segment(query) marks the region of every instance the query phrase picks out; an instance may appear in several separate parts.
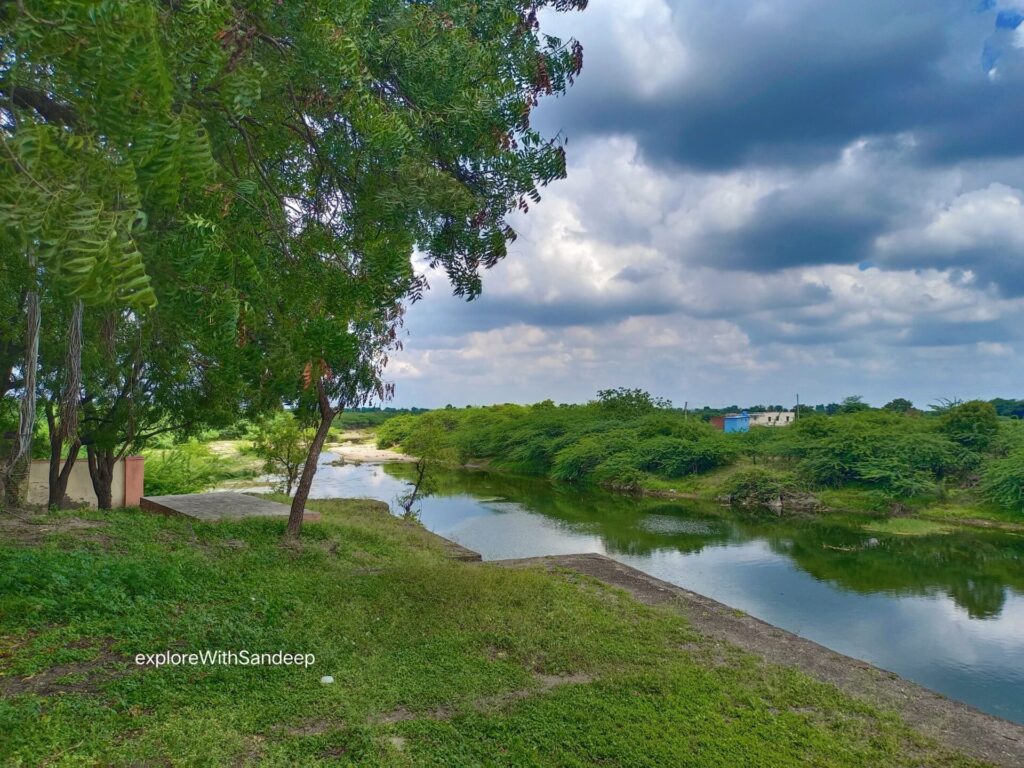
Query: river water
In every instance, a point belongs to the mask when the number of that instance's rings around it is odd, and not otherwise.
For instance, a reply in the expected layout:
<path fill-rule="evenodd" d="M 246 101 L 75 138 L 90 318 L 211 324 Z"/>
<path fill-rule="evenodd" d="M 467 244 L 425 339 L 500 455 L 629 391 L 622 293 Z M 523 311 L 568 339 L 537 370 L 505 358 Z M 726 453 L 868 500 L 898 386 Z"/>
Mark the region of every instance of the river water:
<path fill-rule="evenodd" d="M 554 486 L 546 481 L 480 472 L 454 472 L 443 475 L 440 493 L 420 503 L 421 520 L 428 529 L 481 553 L 485 560 L 587 552 L 602 553 L 652 575 L 707 596 L 852 657 L 862 659 L 997 716 L 1024 724 L 1024 534 L 971 529 L 925 536 L 893 536 L 865 531 L 863 519 L 796 520 L 758 513 L 731 513 L 695 502 L 658 500 Z M 313 497 L 369 497 L 392 503 L 405 486 L 408 464 L 330 464 L 338 457 L 325 453 L 313 486 Z"/>

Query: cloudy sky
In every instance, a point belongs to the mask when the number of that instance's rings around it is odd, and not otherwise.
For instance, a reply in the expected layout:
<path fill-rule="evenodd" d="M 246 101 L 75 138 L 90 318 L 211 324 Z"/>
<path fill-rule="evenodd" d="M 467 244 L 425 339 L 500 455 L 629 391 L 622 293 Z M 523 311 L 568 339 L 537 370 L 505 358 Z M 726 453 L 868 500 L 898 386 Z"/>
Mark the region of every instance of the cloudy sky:
<path fill-rule="evenodd" d="M 857 393 L 878 404 L 902 395 L 922 405 L 941 397 L 1024 397 L 1024 62 L 1024 0 L 592 0 L 585 13 L 545 18 L 547 32 L 583 41 L 585 70 L 570 95 L 544 105 L 537 118 L 547 134 L 562 130 L 569 138 L 569 178 L 548 188 L 541 203 L 513 221 L 521 235 L 506 261 L 486 274 L 484 296 L 469 304 L 450 296 L 442 276 L 433 276 L 431 293 L 408 315 L 406 348 L 391 367 L 399 406 L 585 400 L 604 387 L 640 386 L 679 403 L 718 405 L 833 401 Z"/>

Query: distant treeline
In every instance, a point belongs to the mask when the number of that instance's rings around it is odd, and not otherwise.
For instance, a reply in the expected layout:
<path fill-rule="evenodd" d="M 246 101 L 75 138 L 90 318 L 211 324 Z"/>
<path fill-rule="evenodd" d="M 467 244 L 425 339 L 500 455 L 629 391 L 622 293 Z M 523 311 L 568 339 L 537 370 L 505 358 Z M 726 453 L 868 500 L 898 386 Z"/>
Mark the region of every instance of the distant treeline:
<path fill-rule="evenodd" d="M 430 409 L 418 408 L 401 409 L 388 407 L 389 408 L 357 408 L 346 410 L 334 419 L 334 428 L 356 429 L 376 427 L 397 416 L 424 414 Z"/>
<path fill-rule="evenodd" d="M 766 412 L 799 411 L 802 415 L 811 413 L 834 415 L 850 411 L 850 403 L 866 405 L 860 397 L 854 396 L 841 402 L 821 403 L 812 405 L 804 404 L 797 406 L 785 406 L 777 404 L 757 404 L 745 406 L 733 405 L 721 408 L 704 407 L 690 410 L 690 412 L 705 420 L 731 413 L 746 411 L 751 413 Z M 916 409 L 912 402 L 904 398 L 897 398 L 885 404 L 881 409 L 902 413 L 917 411 L 928 413 L 940 412 L 959 401 L 953 400 L 945 400 L 932 404 L 925 409 Z M 988 401 L 995 409 L 998 416 L 1024 419 L 1024 400 L 996 398 Z"/>
<path fill-rule="evenodd" d="M 486 463 L 503 470 L 547 477 L 560 482 L 598 485 L 625 490 L 664 487 L 663 483 L 737 464 L 743 470 L 730 474 L 731 486 L 723 491 L 768 498 L 785 493 L 853 485 L 875 490 L 894 500 L 940 497 L 952 488 L 980 488 L 985 498 L 1004 507 L 1024 511 L 1024 425 L 1002 416 L 993 403 L 946 401 L 923 413 L 902 403 L 875 409 L 856 397 L 847 398 L 830 414 L 809 408 L 793 426 L 753 428 L 749 433 L 725 434 L 704 421 L 703 412 L 684 413 L 637 390 L 609 390 L 586 405 L 556 405 L 549 401 L 530 406 L 506 405 L 441 410 L 389 419 L 378 428 L 378 446 L 401 446 L 419 432 L 438 435 L 463 463 Z"/>

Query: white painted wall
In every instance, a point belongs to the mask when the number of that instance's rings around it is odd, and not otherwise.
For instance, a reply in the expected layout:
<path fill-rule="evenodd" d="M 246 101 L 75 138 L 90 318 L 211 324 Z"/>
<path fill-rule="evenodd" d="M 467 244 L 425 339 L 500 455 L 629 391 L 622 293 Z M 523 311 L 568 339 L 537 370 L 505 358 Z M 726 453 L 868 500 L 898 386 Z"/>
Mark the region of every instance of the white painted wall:
<path fill-rule="evenodd" d="M 750 420 L 750 426 L 787 426 L 797 419 L 795 412 L 759 412 L 749 414 Z"/>

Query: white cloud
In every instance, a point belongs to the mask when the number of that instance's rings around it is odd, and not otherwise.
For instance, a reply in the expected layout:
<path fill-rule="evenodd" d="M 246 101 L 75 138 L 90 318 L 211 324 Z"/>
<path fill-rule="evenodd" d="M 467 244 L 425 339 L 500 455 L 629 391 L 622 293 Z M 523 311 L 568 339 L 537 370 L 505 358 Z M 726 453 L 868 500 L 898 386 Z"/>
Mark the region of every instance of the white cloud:
<path fill-rule="evenodd" d="M 960 194 L 922 227 L 912 227 L 880 237 L 877 245 L 885 253 L 925 253 L 934 258 L 951 259 L 961 252 L 980 249 L 1007 249 L 1018 252 L 1024 245 L 1024 192 L 1001 183 L 993 183 L 986 187 Z"/>

